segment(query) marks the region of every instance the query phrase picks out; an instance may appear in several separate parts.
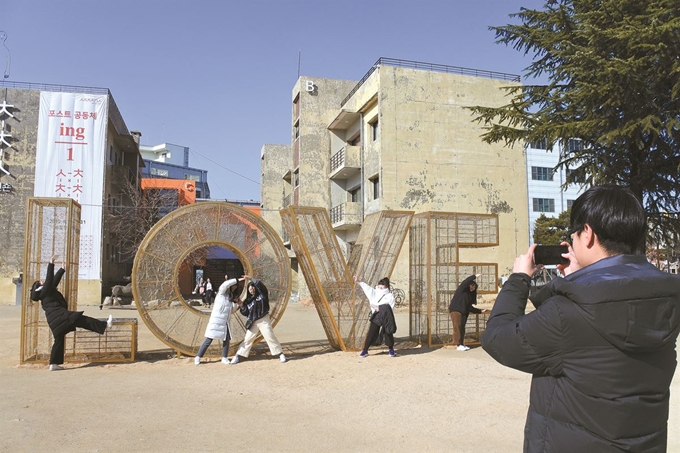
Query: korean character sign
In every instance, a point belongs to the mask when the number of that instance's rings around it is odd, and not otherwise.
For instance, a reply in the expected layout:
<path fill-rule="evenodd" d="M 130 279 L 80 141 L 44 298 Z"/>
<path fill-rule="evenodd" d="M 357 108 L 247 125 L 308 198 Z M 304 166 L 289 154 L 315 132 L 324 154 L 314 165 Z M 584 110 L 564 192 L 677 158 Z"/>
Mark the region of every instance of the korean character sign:
<path fill-rule="evenodd" d="M 91 255 L 93 250 L 101 250 L 102 207 L 106 149 L 106 138 L 108 111 L 108 95 L 53 92 L 41 92 L 36 161 L 34 197 L 69 197 L 81 203 L 81 238 L 79 279 L 99 279 L 100 274 L 101 256 Z M 82 247 L 84 243 L 91 244 L 93 247 Z"/>

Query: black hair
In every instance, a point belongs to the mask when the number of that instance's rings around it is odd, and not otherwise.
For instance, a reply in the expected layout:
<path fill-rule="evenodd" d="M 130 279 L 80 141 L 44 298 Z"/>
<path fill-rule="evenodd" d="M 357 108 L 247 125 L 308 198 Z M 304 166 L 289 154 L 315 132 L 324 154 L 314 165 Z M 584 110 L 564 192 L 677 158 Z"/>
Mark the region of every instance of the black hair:
<path fill-rule="evenodd" d="M 39 301 L 39 299 L 40 293 L 35 290 L 41 286 L 41 282 L 40 281 L 36 281 L 32 284 L 30 292 L 30 299 L 34 301 Z"/>
<path fill-rule="evenodd" d="M 388 277 L 383 277 L 385 278 L 380 279 L 378 283 L 378 285 L 382 285 L 389 289 L 390 285 L 390 282 Z"/>
<path fill-rule="evenodd" d="M 587 223 L 596 235 L 600 244 L 610 255 L 627 254 L 645 254 L 646 218 L 644 210 L 640 202 L 630 189 L 613 185 L 603 185 L 590 188 L 575 200 L 571 209 L 569 234 L 581 232 Z"/>
<path fill-rule="evenodd" d="M 242 288 L 242 285 L 237 280 L 237 283 L 233 285 L 229 288 L 228 289 L 229 294 L 233 297 L 236 297 L 240 292 L 239 288 Z"/>

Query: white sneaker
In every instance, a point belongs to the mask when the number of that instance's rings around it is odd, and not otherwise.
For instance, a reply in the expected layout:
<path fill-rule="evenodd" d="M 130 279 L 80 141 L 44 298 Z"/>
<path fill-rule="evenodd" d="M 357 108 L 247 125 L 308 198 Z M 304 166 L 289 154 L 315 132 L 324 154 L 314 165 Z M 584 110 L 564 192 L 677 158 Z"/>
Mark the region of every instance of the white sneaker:
<path fill-rule="evenodd" d="M 107 329 L 111 328 L 113 325 L 113 316 L 111 315 L 110 314 L 107 320 Z"/>
<path fill-rule="evenodd" d="M 49 364 L 49 371 L 54 371 L 63 370 L 64 368 L 59 365 L 55 364 L 51 364 L 50 366 Z"/>
<path fill-rule="evenodd" d="M 464 345 L 460 345 L 455 349 L 458 351 L 468 351 L 470 348 Z"/>
<path fill-rule="evenodd" d="M 285 354 L 281 353 L 279 357 L 281 363 L 285 363 L 287 360 Z"/>
<path fill-rule="evenodd" d="M 226 357 L 222 357 L 221 362 L 223 364 L 229 365 L 230 363 L 229 359 Z"/>
<path fill-rule="evenodd" d="M 235 354 L 232 359 L 230 363 L 231 364 L 237 364 L 239 362 L 239 358 L 238 354 Z"/>
<path fill-rule="evenodd" d="M 194 360 L 195 365 L 198 366 L 200 363 L 201 357 L 197 356 L 196 356 Z"/>

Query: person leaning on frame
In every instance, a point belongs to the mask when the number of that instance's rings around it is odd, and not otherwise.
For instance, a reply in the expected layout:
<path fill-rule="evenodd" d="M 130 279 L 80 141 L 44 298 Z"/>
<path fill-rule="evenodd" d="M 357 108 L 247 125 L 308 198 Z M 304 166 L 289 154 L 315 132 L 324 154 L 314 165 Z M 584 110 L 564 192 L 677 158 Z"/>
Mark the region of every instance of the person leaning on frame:
<path fill-rule="evenodd" d="M 572 205 L 570 221 L 571 243 L 563 257 L 570 259 L 568 264 L 558 266 L 564 276 L 555 278 L 530 297 L 537 310 L 525 314 L 531 278 L 540 268 L 533 261 L 534 245 L 515 260 L 512 274 L 499 293 L 482 340 L 482 346 L 498 363 L 532 374 L 529 409 L 525 427 L 524 452 L 666 452 L 669 390 L 676 366 L 675 344 L 680 327 L 680 281 L 677 276 L 658 271 L 645 257 L 646 218 L 641 204 L 630 190 L 614 186 L 599 186 L 587 190 Z"/>

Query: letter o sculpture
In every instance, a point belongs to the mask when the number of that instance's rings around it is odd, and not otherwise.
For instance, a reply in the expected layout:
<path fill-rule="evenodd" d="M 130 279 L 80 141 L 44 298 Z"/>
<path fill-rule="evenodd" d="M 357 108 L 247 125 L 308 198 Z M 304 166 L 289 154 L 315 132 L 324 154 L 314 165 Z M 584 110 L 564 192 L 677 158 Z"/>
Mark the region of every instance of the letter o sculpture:
<path fill-rule="evenodd" d="M 279 236 L 266 221 L 251 211 L 229 203 L 221 202 L 201 202 L 177 209 L 161 219 L 147 234 L 140 245 L 135 258 L 132 273 L 132 287 L 135 303 L 143 321 L 157 338 L 181 354 L 196 355 L 205 338 L 204 334 L 209 318 L 209 313 L 204 313 L 192 307 L 184 300 L 179 287 L 180 270 L 186 258 L 199 249 L 211 246 L 219 246 L 230 250 L 238 257 L 247 275 L 262 279 L 269 292 L 270 316 L 275 326 L 286 308 L 291 289 L 290 262 L 288 254 Z M 232 337 L 230 347 L 230 355 L 234 353 L 245 334 L 245 318 L 235 310 L 230 323 Z M 215 340 L 205 355 L 219 357 L 222 343 Z M 216 293 L 222 281 L 212 283 Z M 258 333 L 257 342 L 262 338 Z"/>

